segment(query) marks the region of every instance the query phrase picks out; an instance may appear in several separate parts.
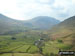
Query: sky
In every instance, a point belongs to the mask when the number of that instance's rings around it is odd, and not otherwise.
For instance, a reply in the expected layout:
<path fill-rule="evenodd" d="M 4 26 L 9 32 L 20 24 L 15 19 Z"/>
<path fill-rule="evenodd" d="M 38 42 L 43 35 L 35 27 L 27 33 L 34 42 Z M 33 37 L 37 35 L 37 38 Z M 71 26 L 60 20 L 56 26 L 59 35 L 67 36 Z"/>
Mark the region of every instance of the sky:
<path fill-rule="evenodd" d="M 0 13 L 5 15 L 11 18 L 21 20 L 28 20 L 38 16 L 47 16 L 55 18 L 62 21 L 63 20 L 67 19 L 67 18 L 75 15 L 75 0 L 0 0 Z"/>

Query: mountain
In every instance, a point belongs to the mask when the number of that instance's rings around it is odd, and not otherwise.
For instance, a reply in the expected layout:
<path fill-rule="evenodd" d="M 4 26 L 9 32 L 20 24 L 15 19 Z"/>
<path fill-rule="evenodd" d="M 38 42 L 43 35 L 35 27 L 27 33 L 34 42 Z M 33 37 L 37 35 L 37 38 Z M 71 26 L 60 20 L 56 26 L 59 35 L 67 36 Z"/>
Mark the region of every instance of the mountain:
<path fill-rule="evenodd" d="M 34 29 L 43 29 L 46 30 L 44 29 L 49 29 L 53 26 L 59 23 L 60 21 L 55 19 L 55 18 L 50 17 L 46 16 L 39 16 L 32 19 L 27 21 L 28 22 L 23 23 L 28 26 L 33 28 Z"/>
<path fill-rule="evenodd" d="M 73 48 L 75 51 L 75 42 L 74 44 L 75 38 L 75 16 L 74 16 L 72 17 L 71 17 L 67 19 L 55 26 L 51 29 L 48 31 L 48 33 L 51 37 L 52 38 L 55 40 L 58 39 L 62 40 L 64 44 L 69 45 L 68 47 L 72 47 L 71 51 Z"/>
<path fill-rule="evenodd" d="M 12 19 L 8 17 L 1 14 L 0 15 L 0 34 L 4 34 L 3 33 L 15 31 L 15 32 L 24 30 L 24 26 L 23 25 L 20 21 Z"/>
<path fill-rule="evenodd" d="M 60 21 L 50 17 L 46 16 L 42 16 L 36 17 L 30 20 L 23 21 L 17 20 L 15 20 L 4 15 L 0 14 L 0 34 L 8 33 L 6 34 L 11 33 L 13 33 L 23 31 L 27 29 L 34 29 L 32 30 L 36 29 L 40 30 L 44 29 L 42 30 L 49 29 L 53 26 L 59 23 Z"/>
<path fill-rule="evenodd" d="M 55 26 L 50 30 L 51 32 L 50 33 L 54 35 L 57 35 L 58 33 L 58 36 L 62 36 L 64 34 L 65 35 L 66 34 L 70 34 L 75 32 L 75 16 L 71 17 L 67 19 Z M 62 35 L 59 35 L 60 34 Z"/>

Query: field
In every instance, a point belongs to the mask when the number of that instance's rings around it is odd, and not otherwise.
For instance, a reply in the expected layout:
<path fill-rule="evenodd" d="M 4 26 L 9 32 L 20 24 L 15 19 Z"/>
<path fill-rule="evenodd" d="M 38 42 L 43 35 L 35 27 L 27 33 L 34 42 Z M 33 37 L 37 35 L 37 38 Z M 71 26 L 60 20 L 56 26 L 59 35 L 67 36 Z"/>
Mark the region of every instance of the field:
<path fill-rule="evenodd" d="M 63 51 L 66 51 L 64 50 L 69 51 L 75 50 L 74 46 L 75 48 L 75 43 L 73 43 L 75 39 L 73 33 L 72 35 L 63 37 L 61 38 L 59 38 L 53 41 L 49 41 L 45 42 L 45 46 L 43 48 L 43 54 L 49 56 L 51 56 L 52 53 L 54 56 L 58 56 L 57 55 L 60 49 Z"/>
<path fill-rule="evenodd" d="M 40 51 L 38 47 L 34 45 L 34 43 L 35 41 L 40 39 L 40 36 L 34 33 L 29 33 L 31 34 L 27 33 L 18 33 L 20 34 L 10 35 L 0 35 L 0 56 L 43 56 L 43 55 L 47 56 L 51 56 L 52 54 L 56 56 L 58 54 L 59 50 L 59 49 L 64 50 L 71 50 L 72 46 L 73 46 L 72 41 L 74 37 L 75 36 L 70 35 L 72 36 L 65 36 L 65 37 L 54 40 L 44 41 L 45 45 L 46 46 L 42 46 L 42 54 L 40 54 L 40 52 L 38 51 Z M 67 40 L 69 41 L 66 41 Z"/>
<path fill-rule="evenodd" d="M 40 37 L 36 35 L 34 34 L 31 34 L 27 35 L 27 33 L 18 33 L 20 34 L 12 35 L 0 35 L 0 54 L 1 52 L 0 56 L 11 56 L 12 54 L 12 52 L 14 52 L 14 56 L 18 56 L 16 55 L 21 56 L 32 56 L 34 55 L 30 53 L 35 53 L 34 56 L 39 56 L 37 55 L 42 56 L 39 54 L 37 54 L 39 50 L 34 44 L 34 42 L 38 39 L 40 39 Z M 35 39 L 34 35 L 37 37 Z M 2 53 L 3 51 L 3 55 Z M 7 53 L 6 54 L 6 52 L 7 52 Z"/>
<path fill-rule="evenodd" d="M 4 53 L 6 54 L 1 54 L 0 56 L 41 56 L 43 55 L 36 53 L 38 54 L 34 54 L 24 53 L 12 53 L 14 54 L 10 53 Z"/>

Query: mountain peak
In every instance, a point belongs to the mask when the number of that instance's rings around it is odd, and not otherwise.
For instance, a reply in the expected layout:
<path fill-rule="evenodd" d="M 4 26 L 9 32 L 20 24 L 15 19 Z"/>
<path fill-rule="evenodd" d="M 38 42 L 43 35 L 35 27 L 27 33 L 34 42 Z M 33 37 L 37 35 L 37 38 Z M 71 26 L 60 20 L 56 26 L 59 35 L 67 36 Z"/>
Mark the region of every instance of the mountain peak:
<path fill-rule="evenodd" d="M 36 17 L 28 21 L 30 24 L 31 24 L 35 27 L 39 29 L 48 29 L 57 24 L 61 21 L 57 20 L 54 18 L 47 16 L 39 16 L 37 17 Z"/>
<path fill-rule="evenodd" d="M 60 21 L 54 18 L 47 16 L 39 16 L 34 18 L 31 20 L 36 21 L 41 21 L 50 22 L 54 22 L 55 21 L 60 22 Z"/>
<path fill-rule="evenodd" d="M 47 16 L 39 16 L 32 19 L 41 20 L 57 20 L 55 18 Z M 58 21 L 59 21 L 59 20 L 58 19 Z"/>

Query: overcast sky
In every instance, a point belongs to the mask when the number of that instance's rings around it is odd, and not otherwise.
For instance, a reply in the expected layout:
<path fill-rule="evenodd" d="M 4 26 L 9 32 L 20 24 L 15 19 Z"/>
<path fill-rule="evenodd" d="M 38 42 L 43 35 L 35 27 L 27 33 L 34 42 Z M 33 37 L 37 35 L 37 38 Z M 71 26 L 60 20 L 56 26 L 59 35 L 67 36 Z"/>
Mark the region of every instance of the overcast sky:
<path fill-rule="evenodd" d="M 74 16 L 75 14 L 75 0 L 0 0 L 0 13 L 12 18 L 22 20 L 26 20 L 31 19 L 38 16 L 48 16 L 53 17 L 59 20 L 63 20 L 71 16 Z"/>

